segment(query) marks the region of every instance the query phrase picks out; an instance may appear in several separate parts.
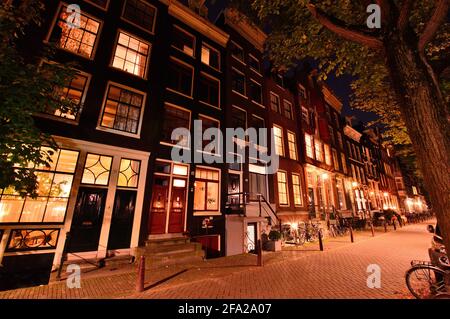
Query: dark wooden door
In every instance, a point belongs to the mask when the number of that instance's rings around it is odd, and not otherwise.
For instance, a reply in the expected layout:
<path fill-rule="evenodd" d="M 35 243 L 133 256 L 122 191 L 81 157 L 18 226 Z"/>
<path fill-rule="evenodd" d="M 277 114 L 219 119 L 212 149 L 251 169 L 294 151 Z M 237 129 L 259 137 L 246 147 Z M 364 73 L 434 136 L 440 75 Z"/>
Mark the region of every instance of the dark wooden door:
<path fill-rule="evenodd" d="M 136 191 L 132 190 L 118 190 L 116 193 L 114 207 L 109 235 L 108 245 L 108 249 L 117 249 L 128 248 L 130 247 L 136 200 Z"/>
<path fill-rule="evenodd" d="M 80 187 L 71 227 L 71 234 L 69 247 L 69 251 L 73 252 L 94 251 L 98 250 L 99 239 L 102 225 L 107 193 L 107 189 L 86 188 Z"/>
<path fill-rule="evenodd" d="M 150 210 L 149 227 L 149 234 L 165 234 L 166 224 L 168 203 L 169 181 L 169 177 L 163 176 L 155 176 L 153 185 L 152 190 L 152 198 Z"/>
<path fill-rule="evenodd" d="M 186 187 L 180 187 L 172 186 L 171 203 L 169 219 L 169 233 L 180 233 L 184 231 L 185 209 L 186 191 Z"/>

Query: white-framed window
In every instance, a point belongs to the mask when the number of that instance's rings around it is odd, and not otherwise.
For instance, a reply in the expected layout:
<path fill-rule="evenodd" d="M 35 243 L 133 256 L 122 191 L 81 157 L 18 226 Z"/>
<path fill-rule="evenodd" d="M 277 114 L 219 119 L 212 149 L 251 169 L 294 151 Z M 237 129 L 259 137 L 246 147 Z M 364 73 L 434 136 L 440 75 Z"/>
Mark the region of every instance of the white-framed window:
<path fill-rule="evenodd" d="M 221 84 L 219 80 L 203 72 L 200 73 L 198 91 L 199 97 L 199 101 L 211 106 L 218 108 L 221 108 L 220 101 L 220 86 Z"/>
<path fill-rule="evenodd" d="M 253 80 L 251 80 L 250 83 L 250 96 L 251 100 L 259 105 L 262 105 L 263 103 L 262 90 L 262 85 Z"/>
<path fill-rule="evenodd" d="M 146 100 L 146 93 L 112 82 L 109 82 L 108 84 L 102 111 L 99 123 L 98 129 L 109 130 L 133 137 L 139 137 L 142 121 L 142 117 Z"/>
<path fill-rule="evenodd" d="M 151 49 L 151 45 L 148 43 L 123 31 L 119 31 L 115 51 L 112 62 L 112 67 L 116 68 L 131 74 L 138 76 L 142 78 L 146 78 Z"/>
<path fill-rule="evenodd" d="M 280 126 L 274 125 L 273 128 L 273 134 L 275 149 L 275 153 L 280 156 L 284 156 L 284 147 L 283 130 Z"/>
<path fill-rule="evenodd" d="M 202 121 L 202 134 L 204 134 L 206 130 L 210 129 L 214 129 L 216 132 L 216 138 L 220 132 L 220 121 L 214 118 L 201 114 L 200 113 L 198 118 Z M 202 143 L 203 148 L 204 152 L 215 155 L 220 155 L 221 153 L 221 147 L 220 140 L 215 139 L 214 144 L 213 143 L 214 149 L 207 149 L 207 146 L 214 142 L 211 140 L 203 140 Z"/>
<path fill-rule="evenodd" d="M 314 159 L 314 150 L 313 137 L 309 134 L 305 133 L 305 141 L 306 155 L 310 158 Z"/>
<path fill-rule="evenodd" d="M 177 26 L 173 26 L 172 43 L 172 47 L 173 47 L 182 52 L 192 57 L 196 56 L 195 55 L 195 44 L 196 40 L 195 36 L 191 34 L 183 29 Z"/>
<path fill-rule="evenodd" d="M 293 160 L 298 160 L 297 145 L 296 136 L 294 132 L 288 131 L 287 134 L 289 150 L 290 158 Z"/>
<path fill-rule="evenodd" d="M 330 146 L 326 144 L 324 145 L 325 159 L 325 163 L 330 166 L 332 165 L 332 159 L 331 157 Z"/>
<path fill-rule="evenodd" d="M 61 4 L 57 15 L 56 20 L 48 37 L 48 41 L 55 43 L 59 48 L 73 53 L 89 59 L 93 59 L 102 25 L 102 21 L 82 11 L 80 14 L 80 27 L 75 28 L 67 23 L 71 11 L 68 12 L 66 4 Z"/>
<path fill-rule="evenodd" d="M 239 94 L 243 96 L 246 96 L 246 79 L 244 73 L 241 72 L 234 68 L 232 68 L 232 91 Z"/>
<path fill-rule="evenodd" d="M 192 98 L 193 94 L 194 68 L 190 65 L 172 57 L 171 56 L 169 63 L 169 69 L 168 67 L 169 75 L 168 85 L 167 89 L 190 98 Z"/>
<path fill-rule="evenodd" d="M 333 161 L 334 165 L 334 169 L 337 171 L 338 171 L 340 167 L 339 168 L 339 164 L 338 155 L 336 149 L 333 148 L 332 151 Z"/>
<path fill-rule="evenodd" d="M 306 123 L 309 125 L 310 123 L 309 111 L 308 110 L 306 107 L 302 106 L 301 108 L 302 112 L 302 118 L 305 122 Z"/>
<path fill-rule="evenodd" d="M 302 200 L 301 181 L 301 177 L 299 174 L 293 173 L 292 174 L 292 181 L 294 200 L 294 205 L 297 207 L 301 207 L 302 205 Z"/>
<path fill-rule="evenodd" d="M 315 140 L 314 144 L 315 152 L 315 156 L 318 161 L 322 162 L 324 161 L 323 146 L 322 142 L 320 140 L 316 139 Z"/>
<path fill-rule="evenodd" d="M 281 113 L 280 97 L 276 94 L 274 92 L 270 92 L 270 104 L 272 111 L 279 113 Z"/>
<path fill-rule="evenodd" d="M 106 11 L 108 8 L 110 0 L 84 0 L 87 2 L 93 4 L 93 5 L 102 9 Z"/>
<path fill-rule="evenodd" d="M 259 74 L 261 74 L 261 65 L 260 60 L 256 58 L 256 57 L 251 54 L 249 54 L 249 63 L 250 69 L 254 71 Z"/>
<path fill-rule="evenodd" d="M 220 170 L 211 168 L 201 167 L 197 167 L 195 171 L 194 194 L 194 215 L 220 215 Z"/>
<path fill-rule="evenodd" d="M 64 110 L 63 108 L 53 109 L 48 109 L 45 113 L 61 119 L 67 120 L 75 122 L 79 119 L 79 116 L 82 110 L 84 102 L 90 82 L 91 76 L 85 72 L 77 71 L 77 73 L 64 87 L 60 87 L 55 89 L 56 96 L 58 96 L 64 101 L 69 100 L 74 107 L 74 110 Z"/>
<path fill-rule="evenodd" d="M 191 111 L 175 105 L 168 103 L 165 104 L 164 119 L 162 125 L 161 144 L 168 145 L 172 146 L 175 145 L 188 148 L 190 145 L 189 136 L 179 136 L 177 140 L 173 140 L 172 134 L 174 130 L 180 128 L 184 128 L 189 131 L 191 126 Z"/>
<path fill-rule="evenodd" d="M 126 0 L 123 8 L 122 15 L 122 19 L 144 30 L 153 34 L 155 26 L 156 20 L 157 8 L 142 0 Z"/>
<path fill-rule="evenodd" d="M 73 150 L 62 148 L 51 154 L 52 161 L 50 167 L 33 165 L 29 167 L 35 170 L 33 171 L 37 178 L 37 198 L 32 198 L 29 196 L 22 197 L 19 192 L 12 187 L 5 188 L 0 190 L 0 223 L 62 223 L 64 222 L 73 182 L 75 172 L 80 152 Z M 49 148 L 43 146 L 42 151 L 49 151 Z M 16 167 L 17 170 L 24 170 L 24 168 Z"/>
<path fill-rule="evenodd" d="M 245 54 L 243 48 L 239 45 L 233 41 L 230 41 L 231 53 L 232 57 L 233 57 L 242 63 L 245 64 Z"/>
<path fill-rule="evenodd" d="M 279 170 L 277 173 L 278 194 L 278 199 L 280 207 L 281 206 L 289 206 L 289 196 L 288 189 L 287 172 Z"/>
<path fill-rule="evenodd" d="M 216 49 L 209 45 L 205 43 L 202 43 L 201 56 L 201 62 L 219 71 L 221 70 L 220 59 L 221 59 L 219 50 Z"/>
<path fill-rule="evenodd" d="M 292 103 L 286 100 L 283 101 L 284 116 L 289 119 L 292 120 L 294 119 L 293 108 L 293 107 Z"/>

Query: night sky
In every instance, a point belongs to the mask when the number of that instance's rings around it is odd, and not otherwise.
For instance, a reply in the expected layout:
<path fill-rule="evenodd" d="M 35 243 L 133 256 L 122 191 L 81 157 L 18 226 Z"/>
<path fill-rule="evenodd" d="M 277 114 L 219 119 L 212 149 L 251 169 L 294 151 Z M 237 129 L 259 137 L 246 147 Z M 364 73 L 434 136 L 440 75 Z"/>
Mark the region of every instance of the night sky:
<path fill-rule="evenodd" d="M 352 76 L 342 76 L 338 78 L 331 74 L 326 82 L 339 99 L 343 102 L 343 112 L 342 112 L 344 116 L 355 116 L 359 120 L 365 123 L 376 119 L 376 115 L 368 112 L 365 112 L 353 109 L 350 106 L 350 101 L 351 91 L 350 84 L 352 80 Z M 209 8 L 209 17 L 211 21 L 215 21 L 216 18 L 226 5 L 227 0 L 207 0 L 207 4 Z"/>

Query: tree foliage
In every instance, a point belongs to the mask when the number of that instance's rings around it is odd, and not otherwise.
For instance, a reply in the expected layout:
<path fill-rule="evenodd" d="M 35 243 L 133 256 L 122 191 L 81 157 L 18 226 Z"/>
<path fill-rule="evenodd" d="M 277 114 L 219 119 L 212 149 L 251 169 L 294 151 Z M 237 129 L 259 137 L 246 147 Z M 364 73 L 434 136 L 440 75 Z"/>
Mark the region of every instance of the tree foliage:
<path fill-rule="evenodd" d="M 15 6 L 3 1 L 0 6 L 0 150 L 0 189 L 8 188 L 23 196 L 27 195 L 36 196 L 37 179 L 34 173 L 34 165 L 41 167 L 50 166 L 52 153 L 56 151 L 57 147 L 51 136 L 43 133 L 36 127 L 34 116 L 42 112 L 46 112 L 60 108 L 67 112 L 76 111 L 72 101 L 59 99 L 57 89 L 67 83 L 75 74 L 71 67 L 52 63 L 41 63 L 51 59 L 51 49 L 27 57 L 18 47 L 17 43 L 21 41 L 28 28 L 39 26 L 41 21 L 41 13 L 44 8 L 43 2 L 36 0 L 25 0 Z"/>
<path fill-rule="evenodd" d="M 331 21 L 381 39 L 384 32 L 390 32 L 390 30 L 369 29 L 365 25 L 368 17 L 367 6 L 375 1 L 327 0 L 318 1 L 298 0 L 233 0 L 232 4 L 259 26 L 270 31 L 267 43 L 267 53 L 276 66 L 286 68 L 306 59 L 312 58 L 318 61 L 321 78 L 325 80 L 330 72 L 337 75 L 350 74 L 354 79 L 351 85 L 353 93 L 351 101 L 351 107 L 377 114 L 379 118 L 369 125 L 381 125 L 384 129 L 384 134 L 390 143 L 397 145 L 397 153 L 411 172 L 418 173 L 415 157 L 408 132 L 399 107 L 399 102 L 393 88 L 384 56 L 367 45 L 363 45 L 350 41 L 346 41 L 320 23 L 308 6 L 314 3 L 315 8 L 333 17 Z M 446 72 L 450 58 L 450 45 L 449 39 L 450 24 L 445 23 L 439 29 L 434 40 L 426 46 L 426 56 L 439 76 L 442 91 L 448 103 L 449 81 Z M 411 7 L 406 19 L 418 38 L 423 33 L 427 22 L 433 14 L 436 2 L 427 0 L 410 1 Z M 398 9 L 408 1 L 393 1 Z"/>

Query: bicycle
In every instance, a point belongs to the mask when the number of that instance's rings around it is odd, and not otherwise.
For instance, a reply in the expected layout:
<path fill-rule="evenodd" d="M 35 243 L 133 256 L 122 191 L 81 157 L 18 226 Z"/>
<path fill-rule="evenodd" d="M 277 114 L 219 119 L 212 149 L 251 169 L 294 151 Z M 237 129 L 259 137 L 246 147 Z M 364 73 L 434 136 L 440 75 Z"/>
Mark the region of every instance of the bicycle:
<path fill-rule="evenodd" d="M 313 242 L 318 240 L 319 239 L 319 235 L 321 231 L 319 223 L 314 223 L 310 221 L 310 222 L 305 223 L 304 226 L 299 226 L 299 235 L 300 239 L 304 242 Z"/>
<path fill-rule="evenodd" d="M 438 265 L 425 261 L 411 261 L 411 268 L 406 272 L 405 277 L 406 284 L 412 295 L 418 299 L 450 299 L 450 265 L 446 256 L 441 256 L 438 260 Z"/>

